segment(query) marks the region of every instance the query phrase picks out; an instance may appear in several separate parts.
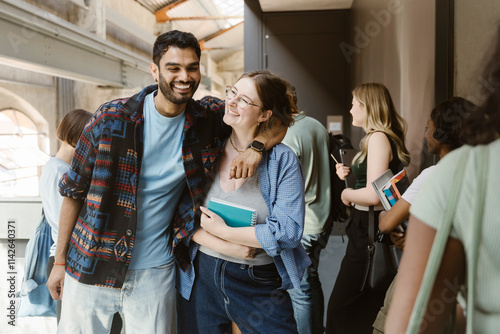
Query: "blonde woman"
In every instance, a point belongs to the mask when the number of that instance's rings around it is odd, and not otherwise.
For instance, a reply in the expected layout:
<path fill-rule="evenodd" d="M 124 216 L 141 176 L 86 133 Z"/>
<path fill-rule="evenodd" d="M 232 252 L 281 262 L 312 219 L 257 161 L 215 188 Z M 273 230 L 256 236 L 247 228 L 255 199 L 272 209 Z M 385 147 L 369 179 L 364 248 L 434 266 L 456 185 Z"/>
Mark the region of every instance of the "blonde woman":
<path fill-rule="evenodd" d="M 370 183 L 389 168 L 394 174 L 410 163 L 410 155 L 404 143 L 406 127 L 404 120 L 398 114 L 395 109 L 389 92 L 384 85 L 377 83 L 367 83 L 356 87 L 353 91 L 352 107 L 350 111 L 353 118 L 352 124 L 357 127 L 362 127 L 366 133 L 361 142 L 361 151 L 353 158 L 352 169 L 342 164 L 336 164 L 337 175 L 343 180 L 351 172 L 356 176 L 356 183 L 354 188 L 346 188 L 341 195 L 342 201 L 348 206 L 352 206 L 351 221 L 346 228 L 346 233 L 349 238 L 346 252 L 333 290 L 328 305 L 326 333 L 353 333 L 360 334 L 372 332 L 372 324 L 383 302 L 385 291 L 373 291 L 363 287 L 365 266 L 367 261 L 366 250 L 369 242 L 368 235 L 369 207 L 374 206 L 374 225 L 378 227 L 378 214 L 384 208 Z"/>

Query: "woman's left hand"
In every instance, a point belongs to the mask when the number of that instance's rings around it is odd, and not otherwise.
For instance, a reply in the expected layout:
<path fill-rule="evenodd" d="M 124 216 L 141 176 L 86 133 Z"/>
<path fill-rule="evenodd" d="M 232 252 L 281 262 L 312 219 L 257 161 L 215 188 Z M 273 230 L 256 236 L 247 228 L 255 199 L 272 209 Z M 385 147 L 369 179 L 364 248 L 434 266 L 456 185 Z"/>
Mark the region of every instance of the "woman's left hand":
<path fill-rule="evenodd" d="M 221 217 L 217 215 L 217 214 L 202 206 L 199 207 L 202 213 L 200 222 L 203 229 L 211 234 L 224 239 L 223 236 L 224 232 L 229 228 Z"/>

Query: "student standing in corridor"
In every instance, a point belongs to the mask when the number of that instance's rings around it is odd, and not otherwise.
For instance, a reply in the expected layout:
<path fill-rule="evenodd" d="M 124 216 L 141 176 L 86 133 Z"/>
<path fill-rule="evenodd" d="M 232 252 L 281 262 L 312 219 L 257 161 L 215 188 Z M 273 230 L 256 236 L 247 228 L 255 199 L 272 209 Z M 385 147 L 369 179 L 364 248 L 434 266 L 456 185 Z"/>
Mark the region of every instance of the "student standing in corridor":
<path fill-rule="evenodd" d="M 346 227 L 346 233 L 349 239 L 345 255 L 328 304 L 326 333 L 354 333 L 359 334 L 372 333 L 372 325 L 379 310 L 383 303 L 385 291 L 374 291 L 364 287 L 364 273 L 367 259 L 366 250 L 369 243 L 368 233 L 369 215 L 374 214 L 373 223 L 376 232 L 378 225 L 378 214 L 383 210 L 378 196 L 371 185 L 372 181 L 390 168 L 394 174 L 410 163 L 410 155 L 405 145 L 405 122 L 395 110 L 390 93 L 384 85 L 377 83 L 367 83 L 356 87 L 353 91 L 352 107 L 350 112 L 353 118 L 352 125 L 362 127 L 366 133 L 361 142 L 361 150 L 352 162 L 352 170 L 342 164 L 336 164 L 337 174 L 343 180 L 351 171 L 356 177 L 356 183 L 355 188 L 345 188 L 341 195 L 342 201 L 348 206 L 353 206 L 351 223 Z"/>
<path fill-rule="evenodd" d="M 63 201 L 54 267 L 47 285 L 54 299 L 63 299 L 64 306 L 58 333 L 90 332 L 94 333 L 109 332 L 114 312 L 120 312 L 126 333 L 171 333 L 174 315 L 175 279 L 174 256 L 183 257 L 183 248 L 178 241 L 194 227 L 190 223 L 202 200 L 202 193 L 213 165 L 213 160 L 220 152 L 222 142 L 231 131 L 222 121 L 224 106 L 222 100 L 210 99 L 197 103 L 192 98 L 200 82 L 200 46 L 193 34 L 173 30 L 159 36 L 154 45 L 151 72 L 158 85 L 149 86 L 134 96 L 105 103 L 100 107 L 84 130 L 75 151 L 70 171 L 60 181 L 60 193 L 66 197 Z M 262 158 L 250 149 L 239 160 L 231 162 L 239 169 L 231 175 L 247 177 Z M 263 134 L 258 139 L 270 149 L 271 140 Z M 244 165 L 243 161 L 253 161 Z"/>

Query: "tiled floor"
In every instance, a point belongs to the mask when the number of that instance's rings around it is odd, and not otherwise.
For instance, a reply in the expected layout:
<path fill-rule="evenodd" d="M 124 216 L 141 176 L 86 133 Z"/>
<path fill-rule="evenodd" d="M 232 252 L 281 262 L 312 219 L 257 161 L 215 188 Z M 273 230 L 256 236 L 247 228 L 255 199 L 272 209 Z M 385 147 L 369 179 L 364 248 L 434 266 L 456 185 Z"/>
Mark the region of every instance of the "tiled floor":
<path fill-rule="evenodd" d="M 326 321 L 326 314 L 328 301 L 336 279 L 340 267 L 341 261 L 345 253 L 347 245 L 347 238 L 345 235 L 343 243 L 341 235 L 331 235 L 326 248 L 322 251 L 320 257 L 319 270 L 320 282 L 321 280 L 325 301 L 325 323 Z"/>

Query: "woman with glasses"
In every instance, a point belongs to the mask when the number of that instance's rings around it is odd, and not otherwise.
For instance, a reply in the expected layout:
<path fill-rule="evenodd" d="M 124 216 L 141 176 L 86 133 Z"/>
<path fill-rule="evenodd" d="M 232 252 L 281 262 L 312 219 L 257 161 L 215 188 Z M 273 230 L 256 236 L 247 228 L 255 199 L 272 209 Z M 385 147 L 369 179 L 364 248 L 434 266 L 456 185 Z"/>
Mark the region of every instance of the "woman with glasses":
<path fill-rule="evenodd" d="M 180 295 L 178 299 L 178 328 L 180 333 L 231 333 L 231 323 L 235 322 L 243 333 L 297 333 L 291 301 L 286 289 L 298 288 L 305 269 L 310 262 L 300 242 L 303 230 L 304 216 L 304 193 L 301 166 L 294 152 L 282 143 L 266 152 L 252 141 L 259 132 L 279 121 L 287 126 L 291 125 L 296 107 L 287 93 L 289 83 L 268 71 L 256 71 L 243 74 L 235 85 L 226 89 L 226 100 L 224 122 L 232 127 L 232 132 L 218 160 L 212 184 L 206 193 L 206 199 L 201 209 L 201 221 L 194 221 L 202 226 L 190 239 L 190 255 L 194 270 L 180 271 Z M 256 225 L 244 227 L 229 227 L 220 216 L 207 209 L 209 200 L 215 198 L 251 208 L 257 211 Z M 247 148 L 251 147 L 262 153 L 263 157 L 254 176 L 246 179 L 230 179 L 229 174 L 232 160 Z"/>

